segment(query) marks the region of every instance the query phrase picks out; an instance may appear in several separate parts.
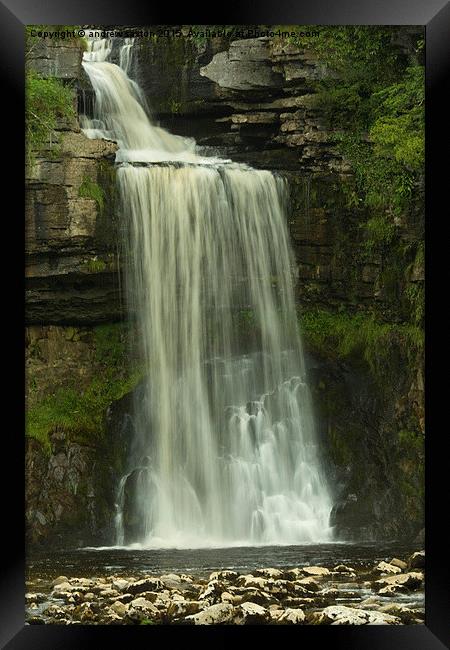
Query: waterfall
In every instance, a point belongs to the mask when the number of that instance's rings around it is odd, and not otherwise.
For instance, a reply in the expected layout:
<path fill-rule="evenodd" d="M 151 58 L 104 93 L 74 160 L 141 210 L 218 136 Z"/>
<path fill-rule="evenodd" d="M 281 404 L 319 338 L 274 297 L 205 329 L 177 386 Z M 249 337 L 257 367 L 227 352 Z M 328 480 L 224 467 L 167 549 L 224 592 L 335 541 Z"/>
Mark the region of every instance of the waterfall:
<path fill-rule="evenodd" d="M 332 503 L 318 448 L 294 300 L 293 263 L 286 223 L 286 188 L 284 180 L 268 172 L 197 154 L 195 141 L 173 135 L 152 123 L 137 84 L 127 76 L 133 44 L 124 43 L 119 65 L 110 62 L 111 42 L 91 41 L 83 63 L 95 91 L 95 116 L 82 122 L 87 136 L 113 138 L 119 145 L 116 162 L 124 223 L 128 302 L 135 317 L 147 380 L 135 403 L 135 431 L 126 474 L 120 481 L 117 503 L 117 542 L 146 547 L 189 547 L 323 542 L 332 539 L 328 521 Z"/>

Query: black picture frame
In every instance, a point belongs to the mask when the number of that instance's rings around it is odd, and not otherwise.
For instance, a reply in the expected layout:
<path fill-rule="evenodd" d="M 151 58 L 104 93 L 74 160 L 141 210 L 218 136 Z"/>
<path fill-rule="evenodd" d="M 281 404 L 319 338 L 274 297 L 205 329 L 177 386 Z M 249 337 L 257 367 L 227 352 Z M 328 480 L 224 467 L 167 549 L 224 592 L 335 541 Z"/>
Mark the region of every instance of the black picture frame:
<path fill-rule="evenodd" d="M 71 2 L 67 0 L 3 0 L 0 4 L 0 41 L 3 78 L 1 103 L 6 112 L 3 122 L 2 136 L 6 179 L 3 200 L 3 240 L 6 250 L 12 251 L 12 267 L 4 265 L 3 302 L 3 324 L 8 327 L 3 342 L 12 358 L 3 375 L 6 383 L 4 412 L 12 415 L 9 425 L 3 424 L 1 490 L 2 499 L 3 543 L 0 585 L 0 646 L 13 650 L 46 650 L 108 647 L 115 644 L 144 647 L 144 643 L 169 643 L 229 645 L 245 636 L 251 644 L 264 640 L 268 643 L 322 644 L 326 648 L 402 650 L 433 650 L 450 646 L 449 559 L 447 539 L 448 457 L 445 453 L 446 421 L 438 418 L 438 406 L 446 403 L 446 379 L 432 380 L 430 368 L 431 334 L 433 330 L 433 377 L 439 362 L 446 366 L 444 329 L 448 323 L 442 312 L 446 304 L 445 267 L 439 270 L 439 262 L 445 262 L 448 239 L 441 235 L 448 214 L 446 192 L 448 173 L 444 155 L 448 150 L 447 103 L 444 97 L 450 64 L 450 4 L 442 0 L 312 0 L 293 3 L 286 0 L 239 3 L 229 0 L 209 11 L 186 5 L 178 12 L 169 4 L 148 5 L 138 0 L 104 0 Z M 24 279 L 23 182 L 24 174 L 24 24 L 86 24 L 90 23 L 118 25 L 185 24 L 347 24 L 424 25 L 426 29 L 426 269 L 427 296 L 426 305 L 426 403 L 427 407 L 426 470 L 426 618 L 424 626 L 313 626 L 241 628 L 236 627 L 168 628 L 129 626 L 24 626 L 25 559 L 24 510 L 24 379 L 23 375 Z M 441 288 L 436 303 L 431 305 L 431 285 Z"/>

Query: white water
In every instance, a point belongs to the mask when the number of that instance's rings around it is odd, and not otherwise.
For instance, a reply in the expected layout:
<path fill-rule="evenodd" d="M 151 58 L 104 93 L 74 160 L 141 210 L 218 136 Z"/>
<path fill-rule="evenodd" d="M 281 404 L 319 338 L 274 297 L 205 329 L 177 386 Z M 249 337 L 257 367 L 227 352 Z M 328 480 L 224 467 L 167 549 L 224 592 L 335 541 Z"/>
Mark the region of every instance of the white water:
<path fill-rule="evenodd" d="M 118 141 L 118 179 L 126 228 L 127 277 L 130 311 L 136 315 L 139 340 L 149 382 L 141 401 L 135 405 L 135 434 L 129 460 L 129 468 L 118 489 L 117 544 L 131 543 L 133 547 L 189 547 L 327 542 L 332 536 L 328 523 L 332 503 L 320 461 L 296 315 L 292 279 L 292 258 L 286 226 L 284 182 L 271 173 L 196 155 L 194 141 L 173 135 L 151 123 L 139 89 L 122 68 L 108 61 L 111 43 L 93 41 L 83 64 L 95 90 L 95 119 L 83 122 L 88 137 L 107 137 Z M 126 42 L 121 50 L 120 63 L 129 70 L 133 43 Z M 132 165 L 135 161 L 157 164 Z"/>

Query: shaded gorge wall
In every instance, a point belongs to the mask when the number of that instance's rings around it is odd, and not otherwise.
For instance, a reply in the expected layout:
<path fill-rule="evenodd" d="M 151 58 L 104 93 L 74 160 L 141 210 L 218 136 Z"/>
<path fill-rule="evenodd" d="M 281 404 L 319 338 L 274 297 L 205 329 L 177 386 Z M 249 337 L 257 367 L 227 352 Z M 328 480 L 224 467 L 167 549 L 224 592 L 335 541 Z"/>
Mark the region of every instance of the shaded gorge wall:
<path fill-rule="evenodd" d="M 420 193 L 409 211 L 395 218 L 361 207 L 351 167 L 334 148 L 332 135 L 315 103 L 312 81 L 328 73 L 311 54 L 286 44 L 256 38 L 244 41 L 143 39 L 136 43 L 130 76 L 139 82 L 158 122 L 173 133 L 195 137 L 202 150 L 278 172 L 288 179 L 290 189 L 289 228 L 295 252 L 296 295 L 319 431 L 337 501 L 332 516 L 338 536 L 347 539 L 414 539 L 423 528 L 424 399 L 423 360 L 423 286 L 424 282 L 423 205 Z M 113 142 L 85 139 L 76 120 L 58 123 L 56 143 L 36 153 L 36 164 L 27 173 L 27 303 L 26 368 L 28 413 L 27 432 L 27 529 L 30 542 L 67 545 L 111 543 L 116 482 L 123 469 L 132 424 L 130 392 L 143 380 L 126 317 L 121 274 L 120 221 L 116 201 Z M 58 76 L 74 88 L 74 104 L 87 111 L 92 92 L 81 68 L 82 47 L 53 43 L 42 47 L 30 63 L 38 72 Z M 252 337 L 254 322 L 251 310 L 237 310 L 244 346 Z M 130 511 L 129 526 L 136 525 Z"/>

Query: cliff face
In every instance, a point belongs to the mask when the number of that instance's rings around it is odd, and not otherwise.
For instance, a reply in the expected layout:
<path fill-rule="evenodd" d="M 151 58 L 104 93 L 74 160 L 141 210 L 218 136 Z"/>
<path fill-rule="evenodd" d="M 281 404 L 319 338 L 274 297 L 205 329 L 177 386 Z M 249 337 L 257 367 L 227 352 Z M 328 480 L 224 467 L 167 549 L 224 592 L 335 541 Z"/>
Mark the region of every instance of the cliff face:
<path fill-rule="evenodd" d="M 312 81 L 329 73 L 310 53 L 263 38 L 240 41 L 167 39 L 136 41 L 130 76 L 139 82 L 157 121 L 172 132 L 195 138 L 204 151 L 272 170 L 287 178 L 290 190 L 289 227 L 296 256 L 297 294 L 320 433 L 337 499 L 332 518 L 341 536 L 365 538 L 414 537 L 423 526 L 423 450 L 424 414 L 423 353 L 407 336 L 410 313 L 409 296 L 423 289 L 423 256 L 418 254 L 423 236 L 422 205 L 416 205 L 395 221 L 389 243 L 370 240 L 365 225 L 372 215 L 358 204 L 351 167 L 334 148 L 332 135 L 315 100 Z M 29 407 L 38 407 L 58 387 L 65 391 L 75 380 L 87 390 L 114 364 L 114 383 L 126 373 L 124 358 L 116 364 L 114 348 L 106 360 L 97 361 L 103 343 L 96 333 L 100 323 L 110 324 L 125 317 L 120 275 L 119 216 L 114 184 L 114 143 L 85 138 L 77 122 L 58 125 L 59 156 L 41 151 L 27 181 L 27 317 L 30 327 L 27 343 L 27 378 Z M 120 434 L 131 404 L 124 398 L 114 405 L 114 426 L 107 417 L 98 436 L 74 436 L 67 426 L 62 439 L 50 437 L 45 453 L 36 437 L 29 441 L 27 460 L 28 492 L 27 509 L 31 540 L 66 539 L 75 531 L 86 544 L 92 539 L 110 541 L 115 479 L 120 470 L 125 439 Z M 55 74 L 76 84 L 80 101 L 88 106 L 91 92 L 80 67 L 81 48 L 55 45 L 39 50 L 31 64 L 44 74 Z M 358 344 L 343 350 L 338 336 L 352 338 L 352 329 L 368 333 Z M 46 492 L 39 494 L 37 477 L 45 477 Z"/>

